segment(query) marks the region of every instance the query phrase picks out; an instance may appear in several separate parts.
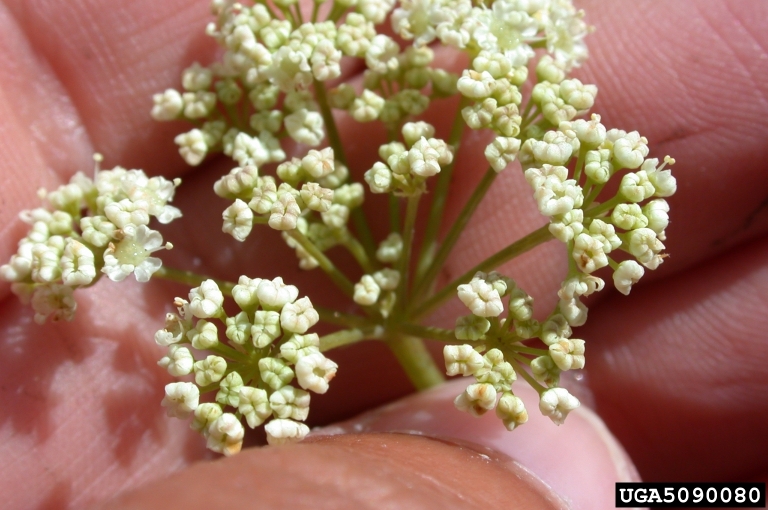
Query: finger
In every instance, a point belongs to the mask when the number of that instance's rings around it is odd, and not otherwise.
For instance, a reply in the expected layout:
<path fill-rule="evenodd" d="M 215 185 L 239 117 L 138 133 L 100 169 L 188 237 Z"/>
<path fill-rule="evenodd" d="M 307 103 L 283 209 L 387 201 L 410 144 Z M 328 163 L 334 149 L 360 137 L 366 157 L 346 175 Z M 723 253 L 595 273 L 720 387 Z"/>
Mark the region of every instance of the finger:
<path fill-rule="evenodd" d="M 417 508 L 478 508 L 484 505 L 503 507 L 514 501 L 516 508 L 566 508 L 581 509 L 613 506 L 614 481 L 633 479 L 631 467 L 619 446 L 595 416 L 588 412 L 571 414 L 569 427 L 557 428 L 547 420 L 534 417 L 520 430 L 508 432 L 494 416 L 487 416 L 480 420 L 458 414 L 451 402 L 467 383 L 457 381 L 347 422 L 325 429 L 299 445 L 246 451 L 236 457 L 198 466 L 109 503 L 109 508 L 154 508 L 172 493 L 191 508 L 257 501 L 266 508 L 289 503 L 294 506 L 320 508 L 400 507 Z M 400 431 L 407 434 L 387 434 L 382 432 Z M 526 397 L 536 397 L 524 391 Z"/>
<path fill-rule="evenodd" d="M 78 310 L 74 322 L 39 325 L 33 322 L 30 310 L 16 301 L 7 300 L 0 309 L 0 399 L 3 409 L 0 419 L 0 455 L 5 461 L 0 464 L 0 492 L 4 495 L 2 508 L 82 508 L 112 495 L 117 491 L 152 479 L 160 473 L 169 473 L 205 456 L 205 444 L 186 422 L 168 418 L 160 404 L 164 386 L 171 378 L 155 365 L 161 350 L 151 341 L 158 310 L 162 310 L 171 299 L 146 292 L 146 286 L 130 282 L 121 283 L 103 282 L 78 296 Z"/>
<path fill-rule="evenodd" d="M 745 480 L 765 474 L 767 466 L 764 453 L 768 447 L 763 427 L 768 417 L 768 372 L 765 368 L 768 351 L 766 342 L 768 294 L 768 242 L 761 240 L 742 247 L 737 251 L 694 267 L 664 283 L 658 282 L 633 292 L 629 298 L 602 303 L 595 308 L 584 334 L 589 340 L 588 377 L 595 393 L 598 410 L 627 448 L 645 478 L 656 480 Z"/>

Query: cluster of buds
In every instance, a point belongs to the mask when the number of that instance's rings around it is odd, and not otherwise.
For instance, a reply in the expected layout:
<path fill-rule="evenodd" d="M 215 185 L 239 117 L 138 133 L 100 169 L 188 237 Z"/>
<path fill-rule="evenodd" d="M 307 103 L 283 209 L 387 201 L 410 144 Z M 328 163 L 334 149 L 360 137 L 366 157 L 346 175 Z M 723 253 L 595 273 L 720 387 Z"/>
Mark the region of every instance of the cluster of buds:
<path fill-rule="evenodd" d="M 467 344 L 445 346 L 444 354 L 447 375 L 473 376 L 476 380 L 454 402 L 458 409 L 479 416 L 494 408 L 507 429 L 511 430 L 527 422 L 528 416 L 523 401 L 512 392 L 512 385 L 517 379 L 516 369 L 528 380 L 540 395 L 539 410 L 558 425 L 563 423 L 568 413 L 579 406 L 579 401 L 564 388 L 559 387 L 559 371 L 584 368 L 584 340 L 570 339 L 571 329 L 561 315 L 554 315 L 542 324 L 533 319 L 533 299 L 511 279 L 494 272 L 487 274 L 479 271 L 469 283 L 458 286 L 458 297 L 473 314 L 457 319 L 455 333 L 457 340 L 472 342 Z M 550 349 L 535 349 L 522 343 L 533 338 L 541 338 Z M 523 369 L 523 365 L 528 365 L 535 381 Z M 506 300 L 506 316 L 501 317 L 505 311 L 504 300 Z"/>
<path fill-rule="evenodd" d="M 569 278 L 579 273 L 588 275 L 606 266 L 612 266 L 615 287 L 626 295 L 645 272 L 643 267 L 654 270 L 663 262 L 665 230 L 669 223 L 667 198 L 676 192 L 676 180 L 665 166 L 675 162 L 668 155 L 660 165 L 656 158 L 648 158 L 647 140 L 636 132 L 627 132 L 615 129 L 608 130 L 601 124 L 599 115 L 592 115 L 591 120 L 562 121 L 556 130 L 547 131 L 541 140 L 528 139 L 521 148 L 520 159 L 524 166 L 526 179 L 534 191 L 534 197 L 542 214 L 550 218 L 549 231 L 558 239 L 567 245 L 572 265 Z M 621 175 L 618 194 L 601 204 L 594 200 L 609 180 L 616 175 Z M 637 259 L 617 262 L 609 254 L 615 251 L 624 252 Z M 572 299 L 572 293 L 564 287 L 560 294 L 561 300 Z M 586 318 L 581 319 L 569 318 L 572 325 L 581 325 Z M 572 171 L 568 170 L 572 159 L 577 159 Z"/>
<path fill-rule="evenodd" d="M 416 196 L 425 192 L 427 178 L 437 175 L 442 169 L 453 162 L 453 150 L 444 140 L 434 138 L 435 128 L 426 122 L 409 122 L 402 126 L 402 136 L 406 143 L 392 142 L 379 146 L 379 156 L 385 163 L 378 161 L 366 172 L 364 177 L 372 193 L 393 193 L 398 196 Z"/>
<path fill-rule="evenodd" d="M 73 175 L 69 182 L 50 192 L 42 190 L 38 193 L 47 206 L 21 212 L 19 217 L 31 226 L 27 235 L 20 240 L 17 252 L 8 263 L 0 266 L 0 278 L 11 283 L 11 290 L 26 302 L 30 302 L 35 311 L 34 321 L 42 324 L 49 316 L 52 321 L 73 319 L 77 304 L 73 295 L 75 289 L 92 285 L 104 274 L 113 281 L 120 281 L 133 273 L 137 281 L 146 282 L 161 266 L 160 258 L 150 256 L 158 250 L 171 248 L 170 243 L 164 244 L 160 233 L 147 227 L 152 215 L 161 223 L 168 223 L 182 215 L 178 209 L 169 205 L 179 181 L 169 181 L 161 177 L 149 177 L 142 171 L 117 167 L 103 172 L 97 168 L 93 179 L 80 172 Z"/>
<path fill-rule="evenodd" d="M 168 347 L 168 353 L 157 363 L 175 377 L 193 377 L 195 382 L 175 382 L 167 385 L 162 403 L 169 416 L 185 419 L 192 417 L 191 427 L 206 437 L 208 449 L 228 455 L 240 452 L 245 431 L 241 422 L 243 418 L 251 429 L 266 423 L 265 430 L 269 444 L 280 444 L 302 440 L 310 430 L 303 422 L 309 414 L 310 391 L 320 394 L 327 392 L 330 380 L 336 375 L 337 365 L 322 354 L 318 334 L 307 332 L 320 319 L 308 297 L 298 298 L 298 288 L 284 284 L 280 277 L 271 280 L 251 279 L 242 275 L 232 290 L 232 296 L 239 309 L 238 313 L 228 316 L 224 309 L 224 295 L 215 281 L 207 280 L 189 292 L 189 299 L 176 298 L 175 302 L 178 312 L 167 314 L 165 328 L 155 334 L 156 344 Z M 201 403 L 201 395 L 214 392 L 214 401 Z M 224 329 L 225 341 L 218 332 L 220 328 Z M 295 378 L 299 387 L 291 385 Z"/>

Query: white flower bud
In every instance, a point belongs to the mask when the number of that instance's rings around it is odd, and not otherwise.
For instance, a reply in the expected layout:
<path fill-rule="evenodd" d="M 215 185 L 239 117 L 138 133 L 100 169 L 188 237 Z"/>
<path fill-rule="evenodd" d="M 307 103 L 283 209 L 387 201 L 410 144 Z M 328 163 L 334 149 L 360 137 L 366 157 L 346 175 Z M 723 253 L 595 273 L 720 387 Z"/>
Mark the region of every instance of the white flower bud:
<path fill-rule="evenodd" d="M 240 388 L 238 410 L 246 419 L 247 424 L 250 428 L 254 428 L 262 424 L 272 414 L 272 410 L 269 404 L 269 399 L 266 391 L 258 388 L 244 386 Z"/>
<path fill-rule="evenodd" d="M 474 374 L 478 382 L 492 384 L 497 391 L 510 391 L 512 384 L 516 381 L 517 377 L 512 365 L 506 361 L 502 352 L 495 348 L 488 351 L 483 357 L 483 366 Z"/>
<path fill-rule="evenodd" d="M 258 306 L 259 303 L 257 295 L 258 287 L 262 280 L 258 278 L 254 279 L 251 279 L 244 275 L 239 277 L 238 284 L 233 287 L 232 296 L 239 307 L 244 310 L 249 310 Z"/>
<path fill-rule="evenodd" d="M 262 307 L 267 309 L 278 310 L 283 308 L 286 304 L 294 302 L 298 296 L 298 290 L 295 286 L 284 284 L 282 277 L 277 277 L 271 281 L 265 279 L 260 282 L 257 293 L 259 299 Z"/>
<path fill-rule="evenodd" d="M 152 118 L 158 121 L 168 121 L 176 119 L 181 113 L 184 107 L 184 103 L 181 94 L 177 91 L 173 89 L 168 89 L 161 93 L 153 94 L 153 100 L 154 104 L 151 111 Z"/>
<path fill-rule="evenodd" d="M 637 262 L 630 260 L 620 262 L 618 269 L 617 267 L 613 274 L 613 279 L 616 289 L 624 295 L 629 295 L 632 286 L 640 280 L 644 274 L 644 269 Z"/>
<path fill-rule="evenodd" d="M 283 361 L 276 358 L 267 357 L 259 360 L 259 369 L 262 380 L 274 390 L 276 390 L 288 384 L 293 380 L 294 372 Z"/>
<path fill-rule="evenodd" d="M 475 278 L 468 284 L 458 285 L 458 295 L 460 299 L 474 315 L 481 317 L 496 317 L 502 313 L 503 307 L 498 291 L 484 280 Z"/>
<path fill-rule="evenodd" d="M 60 260 L 62 270 L 61 275 L 64 284 L 72 287 L 87 285 L 92 282 L 96 275 L 93 252 L 81 243 L 73 239 L 69 239 Z"/>
<path fill-rule="evenodd" d="M 669 223 L 669 204 L 663 199 L 656 199 L 645 205 L 642 209 L 643 214 L 648 220 L 647 226 L 655 232 L 661 240 L 664 240 L 661 235 L 667 227 Z"/>
<path fill-rule="evenodd" d="M 220 383 L 220 388 L 216 395 L 215 400 L 223 406 L 227 406 L 238 407 L 239 401 L 240 390 L 243 386 L 243 382 L 242 378 L 238 372 L 234 371 L 228 374 Z"/>
<path fill-rule="evenodd" d="M 641 228 L 629 232 L 629 244 L 628 249 L 631 254 L 636 257 L 639 262 L 648 268 L 654 270 L 662 263 L 663 259 L 659 254 L 664 248 L 663 242 L 659 241 L 655 232 L 648 228 Z"/>
<path fill-rule="evenodd" d="M 194 430 L 203 434 L 203 435 L 207 435 L 209 426 L 220 417 L 223 413 L 221 406 L 215 403 L 203 403 L 198 405 L 194 412 L 193 418 L 190 427 Z"/>
<path fill-rule="evenodd" d="M 369 90 L 365 89 L 360 96 L 354 99 L 349 109 L 350 115 L 358 122 L 369 122 L 376 120 L 384 107 L 385 102 L 384 98 Z"/>
<path fill-rule="evenodd" d="M 548 417 L 557 425 L 563 424 L 569 412 L 579 407 L 580 403 L 578 399 L 569 393 L 566 389 L 558 387 L 549 389 L 543 393 L 540 398 L 539 407 L 543 415 Z"/>
<path fill-rule="evenodd" d="M 486 71 L 480 72 L 465 69 L 462 74 L 457 83 L 457 88 L 462 95 L 471 99 L 485 99 L 491 95 L 495 88 L 496 82 L 492 75 Z"/>
<path fill-rule="evenodd" d="M 402 237 L 397 233 L 391 233 L 385 240 L 381 242 L 377 250 L 376 255 L 377 260 L 383 263 L 395 263 L 401 256 L 403 245 Z"/>
<path fill-rule="evenodd" d="M 309 429 L 305 424 L 286 419 L 274 419 L 265 425 L 265 431 L 267 435 L 267 442 L 271 445 L 278 445 L 292 443 L 300 441 L 309 433 Z"/>
<path fill-rule="evenodd" d="M 217 316 L 221 313 L 224 299 L 223 294 L 214 280 L 209 279 L 202 282 L 200 286 L 192 289 L 189 294 L 189 305 L 191 313 L 198 318 L 209 318 Z"/>
<path fill-rule="evenodd" d="M 475 341 L 481 339 L 490 328 L 490 323 L 487 319 L 473 315 L 459 317 L 456 321 L 454 333 L 458 340 L 464 340 Z"/>
<path fill-rule="evenodd" d="M 503 423 L 507 430 L 511 431 L 528 421 L 528 414 L 522 400 L 511 393 L 505 392 L 500 399 L 496 408 L 496 415 Z"/>
<path fill-rule="evenodd" d="M 195 349 L 202 350 L 210 349 L 212 347 L 218 344 L 218 334 L 216 325 L 214 323 L 203 320 L 199 320 L 194 328 L 187 332 L 186 335 Z"/>
<path fill-rule="evenodd" d="M 648 140 L 644 137 L 640 136 L 637 130 L 623 135 L 613 141 L 613 151 L 614 159 L 620 167 L 631 169 L 636 169 L 642 164 L 644 159 L 648 154 L 649 150 L 647 146 Z M 615 133 L 615 130 L 610 130 L 609 134 Z"/>
<path fill-rule="evenodd" d="M 168 373 L 177 377 L 188 375 L 193 370 L 194 359 L 190 351 L 185 347 L 170 344 L 168 354 L 158 361 L 158 365 L 167 369 Z"/>
<path fill-rule="evenodd" d="M 276 230 L 286 231 L 295 229 L 301 210 L 293 195 L 289 193 L 284 193 L 278 197 L 272 206 L 270 212 L 271 214 L 268 221 L 269 226 Z"/>
<path fill-rule="evenodd" d="M 454 400 L 455 407 L 461 411 L 465 411 L 477 417 L 481 416 L 495 407 L 496 403 L 497 393 L 493 385 L 486 383 L 478 383 L 467 386 L 467 389 Z"/>
<path fill-rule="evenodd" d="M 311 354 L 300 357 L 296 363 L 295 368 L 296 375 L 299 385 L 303 388 L 319 394 L 323 394 L 327 392 L 329 386 L 329 382 L 335 377 L 338 367 L 336 363 L 329 359 L 319 352 L 316 352 Z"/>
<path fill-rule="evenodd" d="M 176 382 L 165 385 L 165 395 L 161 403 L 162 407 L 166 407 L 166 414 L 170 417 L 174 417 L 183 419 L 188 417 L 197 408 L 199 401 L 199 389 L 195 384 L 187 382 Z"/>
<path fill-rule="evenodd" d="M 208 148 L 203 132 L 198 129 L 192 129 L 191 131 L 177 135 L 173 141 L 179 146 L 179 153 L 189 166 L 196 166 L 200 164 L 207 154 Z"/>
<path fill-rule="evenodd" d="M 369 306 L 375 304 L 379 297 L 381 289 L 374 279 L 371 275 L 363 275 L 360 281 L 354 285 L 354 291 L 353 300 L 357 303 L 364 306 Z"/>
<path fill-rule="evenodd" d="M 609 264 L 608 260 L 603 248 L 602 242 L 588 234 L 582 233 L 575 238 L 572 254 L 572 256 L 580 270 L 584 272 L 590 273 Z"/>
<path fill-rule="evenodd" d="M 319 315 L 313 307 L 309 297 L 304 297 L 292 303 L 285 304 L 281 311 L 280 320 L 282 328 L 293 333 L 302 334 L 319 321 Z"/>
<path fill-rule="evenodd" d="M 229 413 L 224 413 L 213 422 L 208 428 L 207 441 L 207 448 L 215 452 L 224 454 L 226 456 L 234 455 L 240 452 L 244 435 L 244 428 L 237 417 L 233 414 Z"/>
<path fill-rule="evenodd" d="M 217 98 L 216 93 L 205 91 L 200 91 L 196 92 L 186 92 L 182 94 L 184 106 L 183 114 L 189 119 L 198 119 L 206 117 L 211 113 L 216 104 Z"/>
<path fill-rule="evenodd" d="M 223 377 L 227 367 L 226 361 L 221 357 L 213 355 L 209 355 L 203 360 L 195 362 L 193 369 L 195 373 L 195 383 L 201 387 L 220 381 L 222 377 Z"/>
<path fill-rule="evenodd" d="M 445 346 L 443 352 L 446 369 L 446 374 L 449 376 L 461 375 L 466 376 L 474 375 L 484 364 L 483 356 L 479 353 L 471 345 L 466 344 L 462 345 L 449 345 Z"/>
<path fill-rule="evenodd" d="M 597 184 L 603 184 L 608 181 L 613 172 L 613 166 L 610 160 L 610 150 L 606 149 L 590 150 L 586 152 L 584 169 L 585 173 L 591 180 Z"/>
<path fill-rule="evenodd" d="M 649 180 L 645 171 L 641 170 L 633 173 L 632 172 L 625 174 L 622 178 L 619 190 L 622 196 L 635 203 L 640 202 L 654 195 L 655 189 Z"/>
<path fill-rule="evenodd" d="M 231 235 L 238 241 L 243 242 L 251 232 L 254 218 L 253 212 L 246 203 L 237 198 L 234 203 L 225 209 L 222 215 L 223 221 L 222 231 Z"/>
<path fill-rule="evenodd" d="M 303 108 L 285 117 L 284 122 L 287 132 L 295 141 L 311 146 L 319 145 L 325 135 L 324 124 L 321 115 L 317 112 L 309 111 Z"/>
<path fill-rule="evenodd" d="M 310 394 L 303 390 L 298 389 L 292 386 L 284 386 L 271 394 L 269 398 L 270 406 L 275 416 L 281 419 L 291 419 L 300 421 L 304 421 L 307 417 L 309 412 L 310 398 Z"/>
<path fill-rule="evenodd" d="M 557 385 L 559 382 L 559 377 L 561 372 L 549 355 L 535 358 L 531 361 L 531 372 L 536 380 L 547 385 Z"/>
<path fill-rule="evenodd" d="M 391 191 L 393 175 L 388 166 L 381 162 L 376 162 L 364 175 L 364 179 L 368 184 L 372 193 L 387 193 Z"/>
<path fill-rule="evenodd" d="M 212 83 L 213 74 L 211 70 L 203 67 L 198 63 L 196 62 L 182 72 L 182 85 L 185 90 L 194 92 L 209 89 Z"/>
<path fill-rule="evenodd" d="M 564 371 L 583 368 L 585 363 L 585 344 L 584 340 L 574 339 L 568 339 L 562 338 L 549 346 L 549 352 L 551 357 L 560 370 Z"/>
<path fill-rule="evenodd" d="M 250 334 L 255 347 L 259 348 L 263 348 L 269 345 L 282 334 L 280 326 L 280 314 L 275 311 L 270 311 L 260 310 L 255 312 L 254 319 Z"/>

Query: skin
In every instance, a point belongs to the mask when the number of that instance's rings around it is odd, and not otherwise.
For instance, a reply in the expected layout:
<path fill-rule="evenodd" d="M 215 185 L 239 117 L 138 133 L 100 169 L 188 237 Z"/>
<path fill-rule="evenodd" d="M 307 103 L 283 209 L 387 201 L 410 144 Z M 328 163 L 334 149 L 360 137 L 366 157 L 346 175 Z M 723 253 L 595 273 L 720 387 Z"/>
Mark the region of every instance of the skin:
<path fill-rule="evenodd" d="M 758 1 L 594 2 L 583 5 L 597 31 L 589 37 L 590 59 L 576 76 L 601 88 L 595 109 L 607 126 L 639 131 L 649 139 L 653 157 L 675 156 L 678 193 L 672 198 L 667 261 L 625 297 L 607 289 L 591 302 L 589 323 L 574 333 L 589 343 L 587 377 L 597 411 L 627 451 L 643 479 L 654 481 L 766 480 L 768 439 L 763 431 L 768 414 L 768 342 L 768 241 L 768 177 L 764 136 L 768 122 L 767 4 Z M 391 412 L 396 421 L 366 428 L 370 435 L 321 438 L 291 448 L 251 450 L 234 459 L 187 466 L 211 456 L 184 422 L 167 419 L 158 404 L 168 377 L 155 364 L 161 353 L 151 340 L 174 296 L 187 294 L 183 286 L 154 281 L 146 284 L 102 282 L 77 296 L 79 308 L 73 323 L 38 326 L 5 284 L 0 285 L 0 392 L 3 410 L 0 431 L 0 488 L 7 508 L 66 508 L 100 503 L 117 494 L 144 486 L 121 501 L 162 504 L 170 486 L 198 487 L 253 469 L 253 478 L 271 476 L 262 493 L 271 498 L 303 491 L 329 501 L 358 501 L 372 466 L 381 466 L 382 504 L 398 505 L 403 480 L 410 480 L 412 504 L 426 506 L 438 492 L 450 507 L 480 503 L 434 489 L 466 485 L 465 493 L 475 498 L 472 482 L 504 478 L 502 461 L 477 462 L 477 453 L 429 439 L 373 432 L 407 428 L 409 417 L 428 401 L 414 400 Z M 0 7 L 0 174 L 0 260 L 9 260 L 27 227 L 15 217 L 20 210 L 37 206 L 36 188 L 54 188 L 78 170 L 89 171 L 93 151 L 105 154 L 104 169 L 118 165 L 185 180 L 175 203 L 186 215 L 163 234 L 177 247 L 164 258 L 168 264 L 234 280 L 243 266 L 251 276 L 281 276 L 324 305 L 334 305 L 322 273 L 302 273 L 272 231 L 258 230 L 241 246 L 220 233 L 220 211 L 227 205 L 211 192 L 212 183 L 232 165 L 218 158 L 192 170 L 178 157 L 172 139 L 184 125 L 154 123 L 148 115 L 150 94 L 178 84 L 180 71 L 193 61 L 211 62 L 216 46 L 201 31 L 208 18 L 206 1 L 133 2 L 5 0 Z M 312 423 L 327 425 L 411 392 L 408 384 L 383 346 L 370 343 L 330 355 L 342 367 L 327 396 L 313 399 Z M 542 222 L 520 173 L 511 168 L 500 176 L 440 276 L 446 282 Z M 535 298 L 540 314 L 550 310 L 566 265 L 562 247 L 552 242 L 502 268 Z M 468 133 L 446 215 L 456 214 L 483 170 L 481 135 Z M 368 169 L 380 129 L 341 123 L 354 168 Z M 532 496 L 529 484 L 511 481 L 495 494 L 501 501 L 531 496 L 531 509 L 551 504 Z M 288 472 L 311 479 L 312 468 L 338 473 L 339 485 L 311 484 L 292 489 Z M 484 424 L 446 430 L 430 425 L 421 433 L 483 439 Z M 458 388 L 435 397 L 433 417 L 450 409 Z M 460 308 L 454 303 L 432 317 L 434 324 L 449 325 Z M 444 126 L 450 123 L 451 109 L 442 107 L 431 121 Z M 583 457 L 561 461 L 575 468 L 598 460 Z M 179 470 L 168 486 L 145 484 Z M 438 473 L 440 478 L 428 481 L 413 474 Z M 350 81 L 359 79 L 356 68 L 347 70 Z M 263 469 L 264 463 L 276 463 L 280 470 Z"/>

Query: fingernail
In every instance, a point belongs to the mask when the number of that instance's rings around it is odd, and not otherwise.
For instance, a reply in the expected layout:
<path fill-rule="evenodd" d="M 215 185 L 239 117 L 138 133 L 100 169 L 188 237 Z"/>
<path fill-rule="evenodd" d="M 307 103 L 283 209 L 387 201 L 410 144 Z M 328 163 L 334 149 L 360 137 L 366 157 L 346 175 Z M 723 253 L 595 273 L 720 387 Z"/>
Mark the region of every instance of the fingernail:
<path fill-rule="evenodd" d="M 572 509 L 612 508 L 615 503 L 615 482 L 640 481 L 634 466 L 625 451 L 596 414 L 584 406 L 570 413 L 564 425 L 557 426 L 538 412 L 538 396 L 534 390 L 526 386 L 515 388 L 515 394 L 523 399 L 529 412 L 529 422 L 510 433 L 492 411 L 479 418 L 457 410 L 453 404 L 453 399 L 465 389 L 467 382 L 455 379 L 435 389 L 420 393 L 341 423 L 317 430 L 314 434 L 358 433 L 369 432 L 399 432 L 423 435 L 475 444 L 509 457 L 515 465 L 514 469 L 523 469 L 538 479 Z"/>

